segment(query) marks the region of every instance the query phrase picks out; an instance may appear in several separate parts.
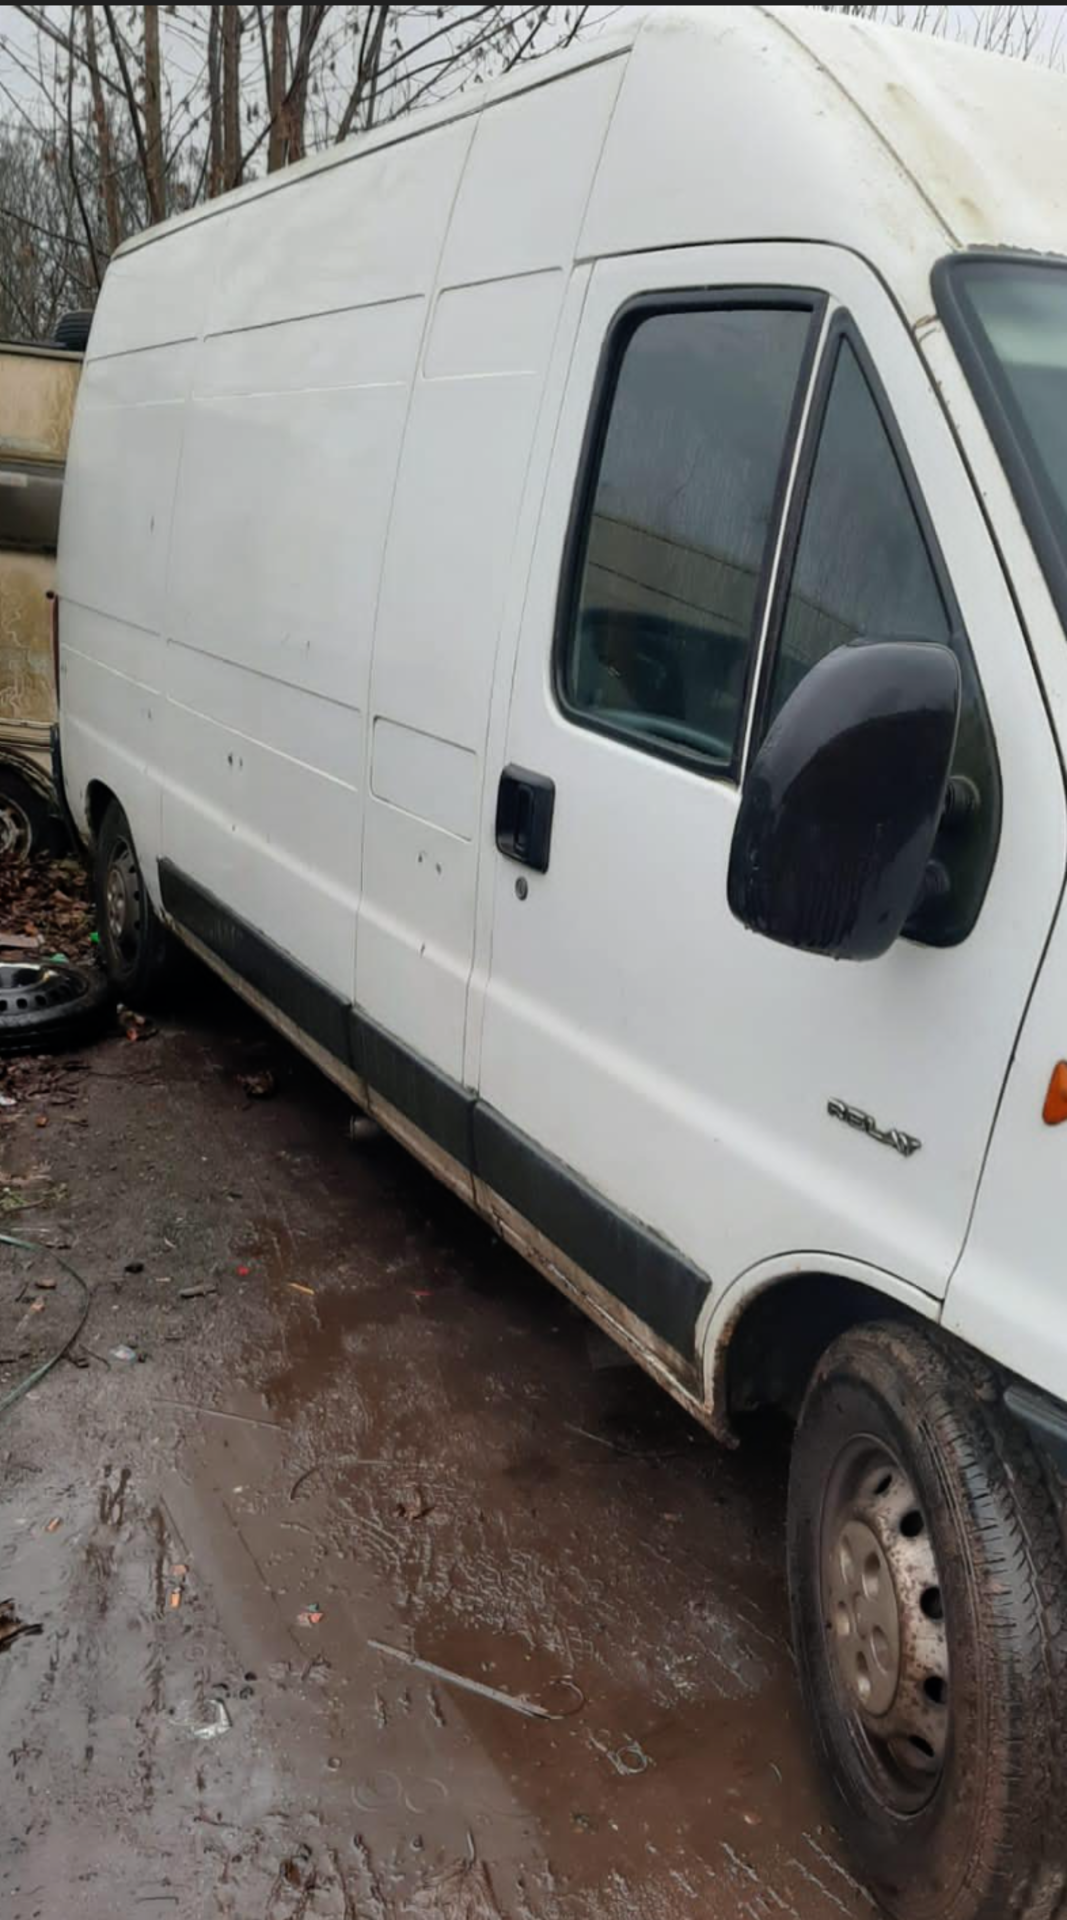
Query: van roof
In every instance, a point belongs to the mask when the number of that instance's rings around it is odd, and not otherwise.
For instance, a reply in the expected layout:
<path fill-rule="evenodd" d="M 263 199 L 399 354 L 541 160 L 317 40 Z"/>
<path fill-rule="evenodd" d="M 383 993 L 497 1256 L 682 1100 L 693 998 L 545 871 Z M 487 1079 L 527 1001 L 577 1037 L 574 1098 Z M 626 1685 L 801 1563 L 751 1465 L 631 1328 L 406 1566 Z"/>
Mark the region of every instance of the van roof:
<path fill-rule="evenodd" d="M 1051 70 L 902 29 L 794 6 L 656 7 L 621 32 L 597 35 L 438 107 L 401 118 L 128 240 L 122 253 L 153 243 L 169 233 L 421 133 L 599 62 L 627 58 L 628 69 L 587 213 L 579 252 L 585 255 L 739 238 L 803 238 L 856 247 L 893 281 L 922 258 L 923 287 L 932 255 L 979 244 L 1067 254 L 1067 79 Z"/>
<path fill-rule="evenodd" d="M 1067 77 L 1046 67 L 896 26 L 882 26 L 809 8 L 773 7 L 764 11 L 837 81 L 842 97 L 900 164 L 957 246 L 1000 245 L 1067 253 Z"/>

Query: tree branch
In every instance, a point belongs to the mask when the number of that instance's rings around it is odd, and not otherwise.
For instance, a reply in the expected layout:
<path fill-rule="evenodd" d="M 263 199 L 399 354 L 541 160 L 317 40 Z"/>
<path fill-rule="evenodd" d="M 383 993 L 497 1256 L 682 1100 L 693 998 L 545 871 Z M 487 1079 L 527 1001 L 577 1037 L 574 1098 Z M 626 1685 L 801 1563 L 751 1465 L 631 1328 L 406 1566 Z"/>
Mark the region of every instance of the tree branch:
<path fill-rule="evenodd" d="M 14 10 L 28 20 L 34 27 L 66 52 L 72 58 L 85 65 L 85 58 L 79 51 L 69 36 L 64 34 L 51 23 L 46 16 L 46 9 L 23 5 L 15 5 Z M 104 84 L 115 92 L 120 93 L 123 89 L 109 75 L 103 74 L 102 79 Z"/>
<path fill-rule="evenodd" d="M 79 244 L 72 234 L 45 226 L 13 208 L 0 204 L 0 219 L 8 219 L 15 223 L 20 230 L 24 229 L 38 234 L 56 244 L 78 250 Z"/>
<path fill-rule="evenodd" d="M 535 11 L 534 21 L 526 38 L 519 45 L 503 67 L 504 74 L 511 72 L 514 67 L 520 63 L 538 33 L 545 23 L 549 10 L 548 6 L 543 6 Z"/>

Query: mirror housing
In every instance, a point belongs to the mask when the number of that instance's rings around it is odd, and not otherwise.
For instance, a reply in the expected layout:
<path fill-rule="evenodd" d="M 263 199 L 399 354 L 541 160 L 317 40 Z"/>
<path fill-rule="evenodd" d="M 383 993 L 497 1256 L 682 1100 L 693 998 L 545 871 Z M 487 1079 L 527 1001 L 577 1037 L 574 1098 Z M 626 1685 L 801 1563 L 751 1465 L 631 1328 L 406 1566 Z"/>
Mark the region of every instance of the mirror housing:
<path fill-rule="evenodd" d="M 945 802 L 959 719 L 961 683 L 958 661 L 948 647 L 923 640 L 857 640 L 832 651 L 810 670 L 776 717 L 747 774 L 732 842 L 728 878 L 729 907 L 745 927 L 802 951 L 855 960 L 876 959 L 889 949 L 920 902 Z"/>

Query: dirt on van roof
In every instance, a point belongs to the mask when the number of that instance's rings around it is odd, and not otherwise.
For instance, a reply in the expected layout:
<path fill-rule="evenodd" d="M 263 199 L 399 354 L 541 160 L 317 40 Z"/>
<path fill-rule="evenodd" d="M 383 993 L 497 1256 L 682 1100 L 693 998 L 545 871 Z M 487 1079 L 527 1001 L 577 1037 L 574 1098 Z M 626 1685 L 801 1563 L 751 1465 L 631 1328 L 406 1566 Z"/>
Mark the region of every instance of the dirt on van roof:
<path fill-rule="evenodd" d="M 814 1780 L 788 1642 L 781 1536 L 786 1452 L 780 1434 L 757 1430 L 740 1454 L 728 1455 L 388 1139 L 354 1145 L 344 1098 L 204 976 L 180 1015 L 133 1045 L 120 1031 L 61 1066 L 59 1093 L 0 1110 L 0 1229 L 36 1243 L 36 1255 L 0 1246 L 0 1601 L 0 1716 L 4 1729 L 0 1906 L 8 1920 L 160 1915 L 272 1920 L 855 1920 L 872 1912 L 843 1859 Z M 73 1338 L 70 1354 L 34 1384 L 37 1368 Z"/>

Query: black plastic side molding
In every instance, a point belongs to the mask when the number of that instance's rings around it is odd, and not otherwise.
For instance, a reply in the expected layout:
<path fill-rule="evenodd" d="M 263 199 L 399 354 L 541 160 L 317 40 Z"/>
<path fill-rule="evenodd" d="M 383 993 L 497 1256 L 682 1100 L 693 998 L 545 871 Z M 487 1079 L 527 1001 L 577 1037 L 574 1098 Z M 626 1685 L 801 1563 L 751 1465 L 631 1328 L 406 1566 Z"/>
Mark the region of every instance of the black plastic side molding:
<path fill-rule="evenodd" d="M 261 933 L 244 922 L 165 858 L 158 863 L 162 898 L 167 913 L 203 945 L 475 1177 L 480 1178 L 548 1240 L 639 1319 L 691 1369 L 696 1359 L 696 1323 L 712 1287 L 708 1277 L 658 1234 L 617 1207 L 493 1109 L 344 1000 Z"/>

